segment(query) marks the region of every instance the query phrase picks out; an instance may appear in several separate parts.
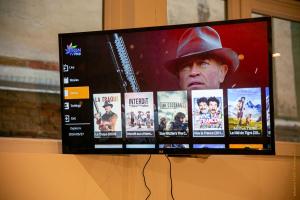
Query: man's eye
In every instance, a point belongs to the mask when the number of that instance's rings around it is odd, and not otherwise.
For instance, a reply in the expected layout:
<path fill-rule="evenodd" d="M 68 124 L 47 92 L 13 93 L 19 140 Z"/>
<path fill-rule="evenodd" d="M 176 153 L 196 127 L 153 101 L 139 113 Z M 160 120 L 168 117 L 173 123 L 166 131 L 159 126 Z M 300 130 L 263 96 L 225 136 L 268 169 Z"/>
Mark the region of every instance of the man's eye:
<path fill-rule="evenodd" d="M 209 67 L 209 63 L 205 62 L 202 62 L 201 65 L 201 67 L 205 68 Z"/>
<path fill-rule="evenodd" d="M 183 66 L 186 67 L 190 67 L 194 64 L 191 62 L 186 62 L 186 64 L 185 62 Z"/>
<path fill-rule="evenodd" d="M 192 67 L 189 65 L 184 65 L 184 68 L 183 66 L 182 71 L 190 71 L 188 70 Z"/>

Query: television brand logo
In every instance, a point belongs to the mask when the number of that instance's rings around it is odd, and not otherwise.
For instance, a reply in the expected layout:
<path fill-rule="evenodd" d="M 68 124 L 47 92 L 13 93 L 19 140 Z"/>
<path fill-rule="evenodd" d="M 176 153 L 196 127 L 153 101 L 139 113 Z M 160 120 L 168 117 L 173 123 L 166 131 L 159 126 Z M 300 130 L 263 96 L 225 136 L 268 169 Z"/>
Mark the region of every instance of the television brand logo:
<path fill-rule="evenodd" d="M 74 44 L 70 43 L 65 50 L 65 55 L 76 56 L 81 56 L 81 48 L 77 48 L 77 45 L 72 45 Z"/>

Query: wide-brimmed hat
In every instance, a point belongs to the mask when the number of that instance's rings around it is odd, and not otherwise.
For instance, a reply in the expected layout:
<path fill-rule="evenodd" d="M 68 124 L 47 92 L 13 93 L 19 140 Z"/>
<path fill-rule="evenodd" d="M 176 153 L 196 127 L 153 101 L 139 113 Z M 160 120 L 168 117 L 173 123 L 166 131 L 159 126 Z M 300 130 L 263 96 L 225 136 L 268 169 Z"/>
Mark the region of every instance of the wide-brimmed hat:
<path fill-rule="evenodd" d="M 239 65 L 239 61 L 238 56 L 236 52 L 229 48 L 223 48 L 221 42 L 219 35 L 214 29 L 208 26 L 202 27 L 188 28 L 181 36 L 179 40 L 175 59 L 168 61 L 165 65 L 168 71 L 176 75 L 179 68 L 180 68 L 180 64 L 194 57 L 204 56 L 209 55 L 216 57 L 224 63 L 228 65 L 229 69 L 235 71 Z"/>
<path fill-rule="evenodd" d="M 104 109 L 107 105 L 108 106 L 113 107 L 113 104 L 109 103 L 111 102 L 105 101 L 104 105 L 103 106 Z"/>

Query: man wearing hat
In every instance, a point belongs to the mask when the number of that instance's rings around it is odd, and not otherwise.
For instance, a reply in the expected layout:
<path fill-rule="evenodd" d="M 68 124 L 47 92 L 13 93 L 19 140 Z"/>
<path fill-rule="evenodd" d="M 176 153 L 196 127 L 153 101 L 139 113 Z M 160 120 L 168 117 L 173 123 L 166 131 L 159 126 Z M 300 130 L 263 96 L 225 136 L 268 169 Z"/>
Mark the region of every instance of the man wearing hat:
<path fill-rule="evenodd" d="M 104 113 L 101 117 L 101 123 L 99 125 L 99 129 L 102 131 L 115 131 L 115 127 L 117 119 L 118 117 L 116 116 L 118 115 L 111 111 L 111 110 L 113 106 L 114 105 L 107 101 L 106 100 L 103 106 L 103 107 L 105 110 L 105 115 Z"/>
<path fill-rule="evenodd" d="M 176 58 L 168 62 L 166 66 L 167 70 L 179 78 L 179 84 L 182 89 L 192 90 L 193 89 L 218 89 L 223 82 L 228 71 L 235 71 L 239 65 L 239 60 L 236 52 L 229 48 L 222 47 L 220 38 L 217 32 L 211 27 L 206 26 L 203 27 L 188 28 L 181 36 L 179 40 L 176 54 Z"/>

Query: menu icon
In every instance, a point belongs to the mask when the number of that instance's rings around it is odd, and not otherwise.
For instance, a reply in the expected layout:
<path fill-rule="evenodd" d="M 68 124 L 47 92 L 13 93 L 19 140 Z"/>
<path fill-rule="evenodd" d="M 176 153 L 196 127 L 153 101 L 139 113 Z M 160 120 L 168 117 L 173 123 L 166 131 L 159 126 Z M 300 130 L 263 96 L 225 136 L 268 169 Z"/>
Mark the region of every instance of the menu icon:
<path fill-rule="evenodd" d="M 68 122 L 70 122 L 70 116 L 69 115 L 65 115 L 64 117 L 64 121 L 67 123 Z"/>
<path fill-rule="evenodd" d="M 64 72 L 68 72 L 69 70 L 69 66 L 66 64 L 63 65 L 63 70 Z"/>
<path fill-rule="evenodd" d="M 64 77 L 64 84 L 68 84 L 69 82 L 69 78 L 68 77 Z"/>
<path fill-rule="evenodd" d="M 64 108 L 65 110 L 69 110 L 69 102 L 65 102 L 64 104 Z"/>

